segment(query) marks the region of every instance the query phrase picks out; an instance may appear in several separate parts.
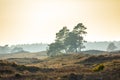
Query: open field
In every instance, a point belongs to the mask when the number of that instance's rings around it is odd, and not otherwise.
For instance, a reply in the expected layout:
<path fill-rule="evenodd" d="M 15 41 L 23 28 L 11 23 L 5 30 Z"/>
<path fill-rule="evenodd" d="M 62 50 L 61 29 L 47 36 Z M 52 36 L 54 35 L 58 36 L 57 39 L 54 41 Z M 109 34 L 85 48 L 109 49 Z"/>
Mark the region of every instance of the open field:
<path fill-rule="evenodd" d="M 0 63 L 0 80 L 120 80 L 120 54 L 113 54 L 97 55 L 79 54 L 70 54 L 66 55 L 62 55 L 60 56 L 47 58 L 43 60 L 41 60 L 34 62 L 37 59 L 33 59 L 31 58 L 33 61 L 32 63 L 27 63 L 24 65 L 20 65 L 20 63 L 16 63 L 20 60 L 19 58 L 17 62 L 17 60 L 13 59 L 14 62 L 9 62 L 5 60 L 1 60 Z M 23 60 L 25 60 L 24 57 Z M 28 59 L 29 61 L 30 59 L 30 58 Z"/>
<path fill-rule="evenodd" d="M 43 59 L 47 57 L 46 52 L 44 51 L 40 52 L 32 53 L 26 53 L 28 52 L 24 53 L 18 53 L 4 54 L 0 54 L 0 59 L 4 59 L 13 58 L 34 58 Z"/>

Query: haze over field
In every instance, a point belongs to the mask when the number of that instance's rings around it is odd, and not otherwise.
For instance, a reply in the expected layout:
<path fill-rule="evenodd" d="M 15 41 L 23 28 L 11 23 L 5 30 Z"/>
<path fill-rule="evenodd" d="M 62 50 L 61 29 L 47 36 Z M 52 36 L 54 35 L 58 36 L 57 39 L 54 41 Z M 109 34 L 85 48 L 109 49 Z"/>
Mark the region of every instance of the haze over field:
<path fill-rule="evenodd" d="M 55 37 L 55 33 L 59 31 L 63 26 L 67 26 L 70 30 L 71 29 L 78 23 L 81 22 L 88 28 L 87 31 L 89 34 L 88 33 L 85 37 L 87 41 L 107 41 L 120 40 L 120 0 L 0 0 L 0 45 L 10 44 L 10 45 L 14 44 L 33 43 L 41 42 L 46 43 L 50 43 L 54 41 Z"/>
<path fill-rule="evenodd" d="M 120 80 L 120 0 L 0 0 L 0 80 Z"/>

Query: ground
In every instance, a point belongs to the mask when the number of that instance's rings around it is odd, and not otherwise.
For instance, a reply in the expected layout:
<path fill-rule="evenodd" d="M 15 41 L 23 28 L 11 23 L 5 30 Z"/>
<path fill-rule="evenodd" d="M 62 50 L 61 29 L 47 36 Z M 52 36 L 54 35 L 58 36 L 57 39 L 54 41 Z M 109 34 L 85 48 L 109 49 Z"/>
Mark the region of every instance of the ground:
<path fill-rule="evenodd" d="M 110 54 L 110 53 L 98 55 L 91 55 L 82 53 L 80 54 L 72 53 L 74 54 L 69 54 L 53 57 L 49 57 L 45 59 L 39 60 L 41 59 L 27 58 L 18 58 L 11 60 L 12 59 L 2 60 L 0 62 L 0 80 L 120 80 L 120 53 L 115 53 Z M 19 62 L 23 60 L 28 60 L 26 61 L 30 63 L 21 63 Z"/>

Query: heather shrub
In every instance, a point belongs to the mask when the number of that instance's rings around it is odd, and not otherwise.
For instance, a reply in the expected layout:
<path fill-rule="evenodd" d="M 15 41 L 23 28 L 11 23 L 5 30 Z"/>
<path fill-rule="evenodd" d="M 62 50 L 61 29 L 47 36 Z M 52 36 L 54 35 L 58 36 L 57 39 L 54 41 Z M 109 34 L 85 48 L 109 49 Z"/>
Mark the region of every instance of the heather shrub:
<path fill-rule="evenodd" d="M 21 78 L 22 76 L 22 74 L 20 73 L 18 73 L 16 74 L 15 75 L 16 78 Z"/>
<path fill-rule="evenodd" d="M 103 70 L 105 66 L 102 64 L 100 64 L 96 66 L 92 69 L 94 72 L 102 71 Z"/>
<path fill-rule="evenodd" d="M 1 66 L 0 69 L 0 74 L 11 74 L 15 73 L 15 69 L 9 66 Z"/>

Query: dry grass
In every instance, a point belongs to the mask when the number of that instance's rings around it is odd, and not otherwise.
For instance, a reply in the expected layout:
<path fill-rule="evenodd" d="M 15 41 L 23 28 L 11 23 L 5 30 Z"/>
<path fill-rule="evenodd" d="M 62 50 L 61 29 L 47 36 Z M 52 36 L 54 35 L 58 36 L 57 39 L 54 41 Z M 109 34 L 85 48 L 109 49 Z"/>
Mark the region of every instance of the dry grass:
<path fill-rule="evenodd" d="M 48 58 L 41 62 L 36 63 L 27 65 L 26 66 L 22 65 L 20 65 L 16 64 L 15 62 L 13 67 L 13 63 L 5 61 L 1 61 L 0 65 L 4 67 L 7 66 L 4 70 L 10 70 L 14 71 L 13 75 L 6 73 L 5 74 L 1 76 L 0 80 L 120 80 L 120 54 L 106 55 L 95 55 L 97 56 L 78 54 L 71 54 L 67 55 L 63 55 L 55 57 Z M 104 69 L 99 70 L 96 72 L 95 73 L 92 69 L 98 65 L 99 65 L 102 64 L 104 65 Z M 7 68 L 8 67 L 10 68 Z M 8 76 L 5 76 L 6 75 Z"/>

